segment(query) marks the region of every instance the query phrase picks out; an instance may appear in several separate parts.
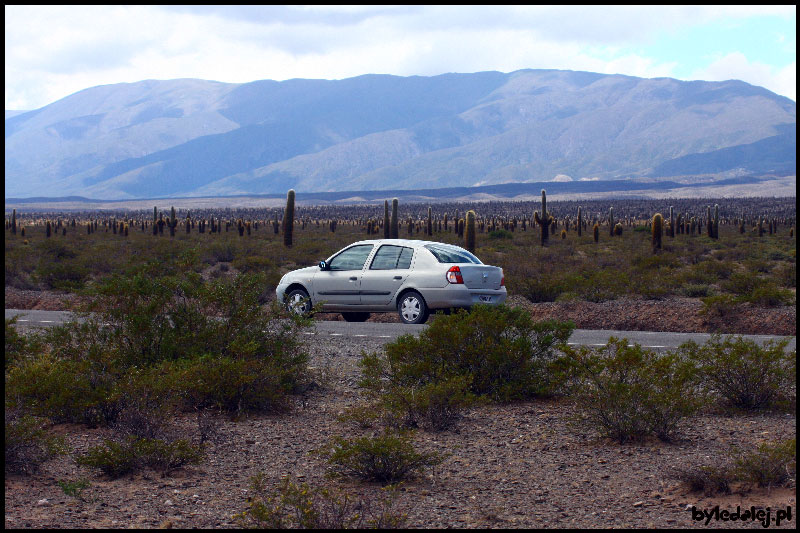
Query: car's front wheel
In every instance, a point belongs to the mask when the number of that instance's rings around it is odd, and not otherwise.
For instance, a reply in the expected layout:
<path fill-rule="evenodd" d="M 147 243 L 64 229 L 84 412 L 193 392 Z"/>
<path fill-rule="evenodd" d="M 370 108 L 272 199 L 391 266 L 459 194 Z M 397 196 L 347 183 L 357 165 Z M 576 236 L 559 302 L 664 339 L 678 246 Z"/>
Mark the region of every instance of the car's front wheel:
<path fill-rule="evenodd" d="M 309 315 L 312 309 L 312 305 L 308 293 L 303 289 L 294 289 L 287 294 L 285 298 L 285 304 L 287 309 L 290 313 L 302 315 Z"/>
<path fill-rule="evenodd" d="M 399 315 L 402 322 L 408 324 L 422 324 L 428 319 L 428 311 L 427 306 L 422 296 L 418 293 L 414 291 L 410 291 L 403 295 L 398 302 L 397 306 Z"/>

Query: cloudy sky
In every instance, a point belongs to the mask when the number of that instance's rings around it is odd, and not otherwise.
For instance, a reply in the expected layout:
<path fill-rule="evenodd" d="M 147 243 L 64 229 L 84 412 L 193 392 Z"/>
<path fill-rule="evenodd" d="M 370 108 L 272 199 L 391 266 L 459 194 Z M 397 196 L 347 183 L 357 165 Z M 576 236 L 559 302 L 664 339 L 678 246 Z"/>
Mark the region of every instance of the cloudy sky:
<path fill-rule="evenodd" d="M 566 69 L 649 77 L 714 80 L 740 79 L 796 100 L 796 6 L 663 6 L 558 6 L 552 7 L 408 6 L 5 6 L 5 110 L 33 110 L 90 86 L 151 79 L 197 78 L 238 83 L 262 79 L 320 78 L 339 79 L 370 73 L 404 75 L 434 75 L 447 72 L 512 71 L 524 68 Z"/>

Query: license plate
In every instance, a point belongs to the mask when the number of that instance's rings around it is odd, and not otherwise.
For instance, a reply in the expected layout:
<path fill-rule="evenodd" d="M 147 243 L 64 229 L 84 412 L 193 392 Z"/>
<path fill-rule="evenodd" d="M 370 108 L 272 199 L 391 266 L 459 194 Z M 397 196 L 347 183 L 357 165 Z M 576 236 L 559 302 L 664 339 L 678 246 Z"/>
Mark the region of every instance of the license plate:
<path fill-rule="evenodd" d="M 492 301 L 492 296 L 484 295 L 479 295 L 479 301 L 482 302 L 487 303 L 491 303 Z"/>

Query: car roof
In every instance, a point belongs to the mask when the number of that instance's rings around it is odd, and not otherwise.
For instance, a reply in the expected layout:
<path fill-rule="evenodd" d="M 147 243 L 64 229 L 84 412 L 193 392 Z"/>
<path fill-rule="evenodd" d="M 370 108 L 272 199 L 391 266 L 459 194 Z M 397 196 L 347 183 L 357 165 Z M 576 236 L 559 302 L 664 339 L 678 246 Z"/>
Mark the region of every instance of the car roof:
<path fill-rule="evenodd" d="M 427 245 L 435 245 L 459 248 L 462 248 L 452 244 L 423 240 L 401 239 L 373 239 L 371 240 L 367 240 L 355 242 L 350 245 L 367 244 L 389 244 L 415 247 L 419 247 Z"/>

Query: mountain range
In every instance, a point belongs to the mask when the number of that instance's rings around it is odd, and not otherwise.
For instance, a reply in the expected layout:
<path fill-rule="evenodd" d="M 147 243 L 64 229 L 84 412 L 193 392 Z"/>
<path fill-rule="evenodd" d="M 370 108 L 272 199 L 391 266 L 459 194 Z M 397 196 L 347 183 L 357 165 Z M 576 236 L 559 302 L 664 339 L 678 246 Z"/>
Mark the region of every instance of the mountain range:
<path fill-rule="evenodd" d="M 290 188 L 305 192 L 416 189 L 556 181 L 609 180 L 704 175 L 793 175 L 796 171 L 796 102 L 760 87 L 734 80 L 717 82 L 652 79 L 561 70 L 523 70 L 510 73 L 490 72 L 420 76 L 367 75 L 340 80 L 266 80 L 235 84 L 193 79 L 155 80 L 91 87 L 34 111 L 5 113 L 5 197 L 58 197 L 76 195 L 99 199 L 123 199 L 283 193 Z"/>

